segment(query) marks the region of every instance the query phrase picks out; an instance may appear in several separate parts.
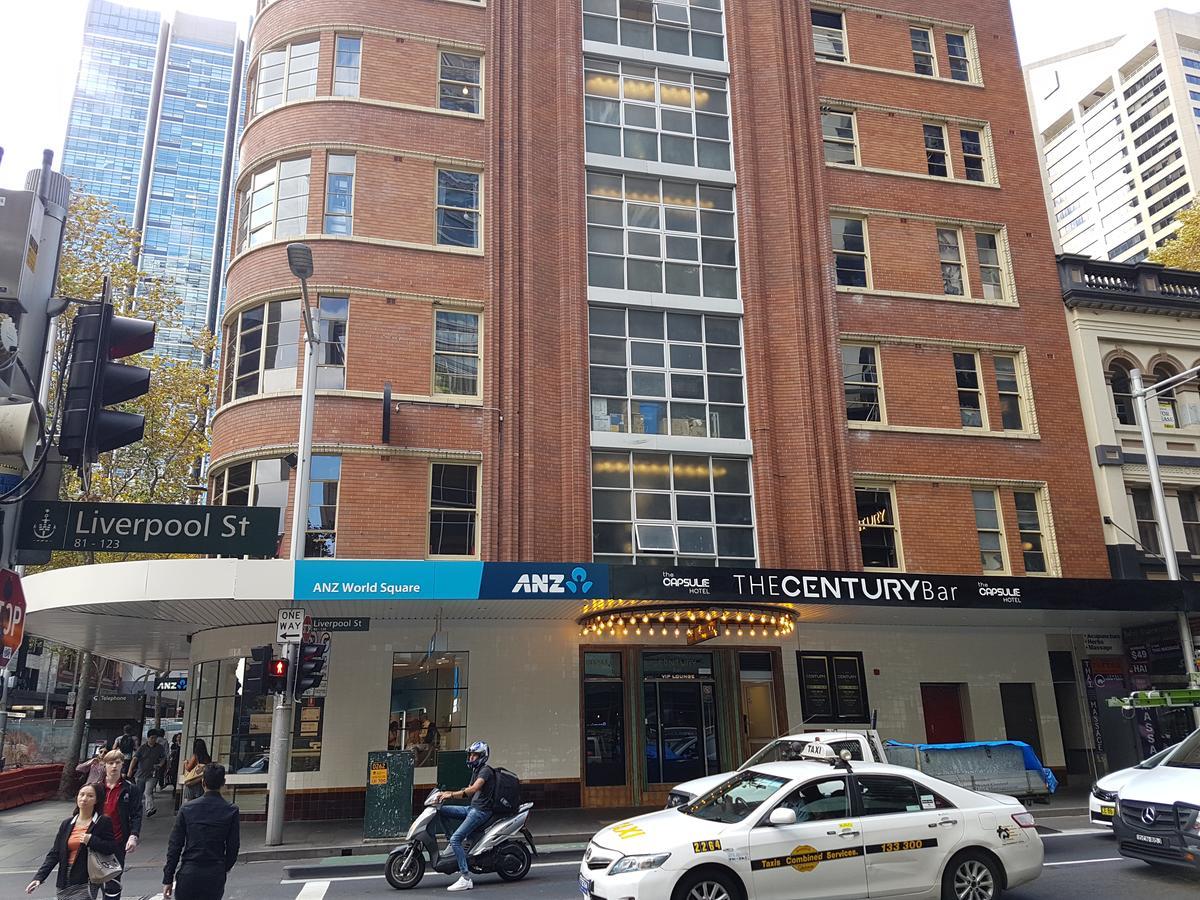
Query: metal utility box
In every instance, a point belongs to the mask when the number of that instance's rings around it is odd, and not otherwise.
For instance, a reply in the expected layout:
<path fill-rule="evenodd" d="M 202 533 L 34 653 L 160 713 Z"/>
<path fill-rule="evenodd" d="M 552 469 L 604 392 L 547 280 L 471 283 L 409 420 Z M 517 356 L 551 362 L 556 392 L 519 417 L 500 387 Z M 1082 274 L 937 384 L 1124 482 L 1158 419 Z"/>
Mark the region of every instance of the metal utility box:
<path fill-rule="evenodd" d="M 412 822 L 413 785 L 415 754 L 410 751 L 375 751 L 368 754 L 367 777 L 364 818 L 364 839 L 402 837 Z"/>
<path fill-rule="evenodd" d="M 42 207 L 34 192 L 3 190 L 0 194 L 0 309 L 20 298 L 23 287 L 28 289 L 31 285 L 41 241 Z"/>

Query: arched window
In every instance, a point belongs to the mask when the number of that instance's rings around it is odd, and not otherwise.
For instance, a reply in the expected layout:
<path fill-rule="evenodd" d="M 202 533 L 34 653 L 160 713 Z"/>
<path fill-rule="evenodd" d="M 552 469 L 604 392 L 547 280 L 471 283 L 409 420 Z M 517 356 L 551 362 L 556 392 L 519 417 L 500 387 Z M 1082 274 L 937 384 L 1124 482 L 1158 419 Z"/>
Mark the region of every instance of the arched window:
<path fill-rule="evenodd" d="M 1170 428 L 1177 428 L 1179 423 L 1178 407 L 1174 387 L 1158 392 L 1157 399 L 1163 427 Z M 1173 377 L 1178 374 L 1172 366 L 1165 364 L 1160 364 L 1153 369 L 1152 382 L 1157 383 Z"/>
<path fill-rule="evenodd" d="M 1121 425 L 1137 425 L 1137 420 L 1133 401 L 1129 367 L 1124 361 L 1116 360 L 1109 365 L 1108 374 L 1117 420 Z"/>

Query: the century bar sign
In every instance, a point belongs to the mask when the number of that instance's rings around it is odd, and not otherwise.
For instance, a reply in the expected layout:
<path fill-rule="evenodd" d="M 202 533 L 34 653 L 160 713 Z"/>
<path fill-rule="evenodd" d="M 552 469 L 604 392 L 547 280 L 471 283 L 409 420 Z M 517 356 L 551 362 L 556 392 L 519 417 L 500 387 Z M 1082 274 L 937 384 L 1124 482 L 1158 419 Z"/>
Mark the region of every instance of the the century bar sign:
<path fill-rule="evenodd" d="M 901 601 L 914 603 L 921 601 L 955 605 L 958 600 L 958 585 L 936 584 L 924 578 L 841 575 L 822 575 L 732 574 L 739 593 L 750 596 L 814 600 L 834 600 Z M 1021 587 L 1007 588 L 995 588 L 994 596 L 1014 605 L 1021 605 Z"/>
<path fill-rule="evenodd" d="M 25 503 L 18 533 L 19 547 L 31 550 L 61 550 L 182 554 L 215 554 L 264 557 L 275 555 L 278 538 L 279 510 L 272 507 L 210 506 L 153 504 L 93 503 L 51 501 Z"/>

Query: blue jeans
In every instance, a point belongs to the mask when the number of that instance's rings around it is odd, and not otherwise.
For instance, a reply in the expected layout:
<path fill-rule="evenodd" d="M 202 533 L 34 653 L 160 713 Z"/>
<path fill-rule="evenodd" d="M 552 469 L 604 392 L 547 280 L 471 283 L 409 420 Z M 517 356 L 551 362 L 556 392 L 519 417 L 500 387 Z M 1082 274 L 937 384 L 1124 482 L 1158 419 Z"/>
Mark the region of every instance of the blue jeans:
<path fill-rule="evenodd" d="M 440 811 L 443 830 L 450 836 L 449 845 L 455 856 L 461 874 L 469 877 L 469 870 L 466 852 L 463 847 L 463 841 L 491 817 L 492 813 L 467 806 L 443 806 Z M 457 829 L 451 833 L 449 826 L 450 821 L 462 821 Z"/>

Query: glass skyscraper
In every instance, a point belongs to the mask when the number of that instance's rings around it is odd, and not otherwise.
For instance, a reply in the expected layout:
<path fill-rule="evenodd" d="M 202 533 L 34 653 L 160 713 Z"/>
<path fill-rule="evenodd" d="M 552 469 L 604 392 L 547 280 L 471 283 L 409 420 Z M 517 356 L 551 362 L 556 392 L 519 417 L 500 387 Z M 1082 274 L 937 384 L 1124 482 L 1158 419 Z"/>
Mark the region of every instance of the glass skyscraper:
<path fill-rule="evenodd" d="M 216 313 L 226 244 L 223 228 L 238 134 L 237 113 L 243 50 L 236 24 L 178 13 L 170 23 L 157 13 L 99 0 L 90 0 L 80 70 L 63 152 L 63 172 L 72 179 L 74 190 L 107 199 L 143 236 L 141 265 L 151 276 L 163 279 L 181 300 L 185 331 L 201 330 Z M 197 359 L 198 355 L 182 331 L 161 330 L 155 348 L 160 352 Z"/>

